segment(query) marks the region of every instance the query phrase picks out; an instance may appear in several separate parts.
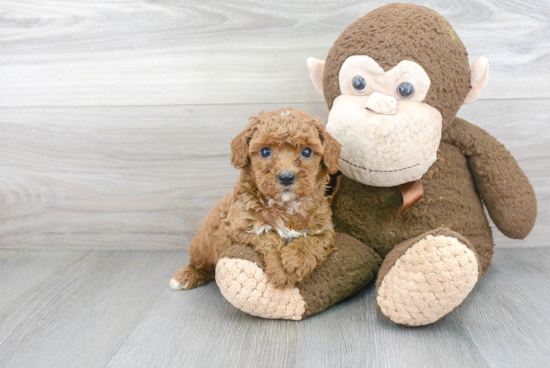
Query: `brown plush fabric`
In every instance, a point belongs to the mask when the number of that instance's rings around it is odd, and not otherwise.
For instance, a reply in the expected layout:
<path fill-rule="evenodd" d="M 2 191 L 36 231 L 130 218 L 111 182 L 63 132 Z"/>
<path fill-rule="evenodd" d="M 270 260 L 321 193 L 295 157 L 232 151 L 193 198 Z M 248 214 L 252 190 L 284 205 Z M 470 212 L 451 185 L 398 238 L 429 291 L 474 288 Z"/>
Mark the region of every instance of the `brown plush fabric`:
<path fill-rule="evenodd" d="M 470 89 L 470 73 L 466 49 L 449 23 L 438 13 L 428 8 L 411 4 L 396 4 L 386 5 L 374 10 L 350 25 L 338 38 L 327 56 L 323 80 L 325 99 L 330 110 L 335 98 L 341 94 L 338 75 L 342 64 L 349 57 L 355 55 L 366 55 L 372 57 L 386 72 L 403 60 L 413 61 L 422 66 L 430 78 L 432 85 L 424 101 L 442 113 L 444 127 L 452 121 Z"/>
<path fill-rule="evenodd" d="M 356 293 L 373 279 L 378 271 L 382 260 L 371 247 L 345 234 L 337 233 L 335 240 L 336 249 L 331 256 L 306 279 L 302 283 L 297 285 L 306 303 L 306 310 L 304 318 L 321 312 L 339 301 Z"/>
<path fill-rule="evenodd" d="M 424 196 L 414 204 L 400 217 L 399 213 L 402 206 L 402 197 L 398 187 L 383 188 L 367 186 L 346 177 L 342 178 L 340 190 L 333 197 L 333 221 L 336 231 L 348 234 L 367 244 L 371 244 L 381 257 L 385 258 L 396 245 L 435 229 L 446 227 L 461 234 L 469 240 L 475 249 L 481 263 L 481 274 L 484 274 L 490 265 L 494 246 L 491 231 L 479 196 L 476 191 L 473 178 L 468 168 L 466 158 L 458 148 L 448 142 L 441 142 L 438 154 L 438 159 L 423 177 Z"/>
<path fill-rule="evenodd" d="M 220 259 L 223 258 L 231 258 L 244 259 L 252 262 L 257 264 L 260 268 L 265 269 L 265 265 L 261 258 L 260 254 L 252 249 L 252 247 L 245 245 L 241 245 L 237 244 L 232 246 L 227 249 L 220 255 Z"/>
<path fill-rule="evenodd" d="M 442 139 L 459 147 L 468 160 L 468 165 L 474 176 L 476 187 L 482 198 L 495 225 L 508 237 L 522 239 L 528 235 L 534 226 L 537 213 L 537 205 L 535 193 L 528 179 L 508 150 L 492 136 L 482 129 L 462 119 L 456 118 L 444 134 Z"/>

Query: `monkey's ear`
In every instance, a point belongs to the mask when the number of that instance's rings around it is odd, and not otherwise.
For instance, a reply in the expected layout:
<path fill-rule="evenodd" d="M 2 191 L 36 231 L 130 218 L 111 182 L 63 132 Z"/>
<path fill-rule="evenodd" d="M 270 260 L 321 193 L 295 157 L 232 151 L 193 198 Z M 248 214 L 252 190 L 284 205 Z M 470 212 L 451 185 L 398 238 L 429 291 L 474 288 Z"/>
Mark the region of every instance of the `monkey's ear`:
<path fill-rule="evenodd" d="M 489 65 L 488 60 L 484 57 L 480 57 L 470 66 L 471 76 L 471 89 L 465 99 L 464 104 L 475 102 L 478 98 L 481 92 L 485 87 L 488 81 L 489 71 Z"/>
<path fill-rule="evenodd" d="M 311 79 L 317 91 L 323 94 L 323 76 L 325 64 L 325 61 L 313 58 L 312 56 L 307 59 L 307 64 Z"/>

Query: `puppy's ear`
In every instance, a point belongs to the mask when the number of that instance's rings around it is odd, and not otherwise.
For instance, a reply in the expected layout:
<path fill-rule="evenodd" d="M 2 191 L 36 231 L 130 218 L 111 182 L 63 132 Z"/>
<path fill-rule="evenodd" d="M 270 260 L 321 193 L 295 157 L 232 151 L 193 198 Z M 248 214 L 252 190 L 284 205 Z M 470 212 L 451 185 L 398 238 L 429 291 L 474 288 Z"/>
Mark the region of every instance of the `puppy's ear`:
<path fill-rule="evenodd" d="M 238 169 L 244 168 L 248 163 L 248 145 L 247 130 L 245 130 L 232 140 L 231 145 L 231 162 L 234 167 Z"/>
<path fill-rule="evenodd" d="M 232 151 L 231 162 L 235 168 L 240 169 L 244 168 L 248 163 L 248 152 L 249 148 L 248 144 L 253 135 L 256 130 L 256 127 L 260 121 L 258 117 L 252 117 L 249 119 L 249 123 L 245 130 L 232 140 L 231 145 L 231 153 Z"/>
<path fill-rule="evenodd" d="M 340 162 L 341 146 L 339 142 L 327 132 L 325 127 L 319 120 L 317 123 L 317 129 L 319 133 L 320 137 L 324 144 L 325 152 L 324 150 L 323 161 L 328 170 L 330 174 L 334 174 L 339 171 L 340 166 Z"/>
<path fill-rule="evenodd" d="M 323 160 L 328 169 L 330 174 L 334 174 L 339 171 L 340 166 L 340 162 L 341 146 L 339 142 L 327 132 L 325 131 L 324 136 L 323 134 L 323 139 L 325 143 L 325 152 L 323 158 Z"/>

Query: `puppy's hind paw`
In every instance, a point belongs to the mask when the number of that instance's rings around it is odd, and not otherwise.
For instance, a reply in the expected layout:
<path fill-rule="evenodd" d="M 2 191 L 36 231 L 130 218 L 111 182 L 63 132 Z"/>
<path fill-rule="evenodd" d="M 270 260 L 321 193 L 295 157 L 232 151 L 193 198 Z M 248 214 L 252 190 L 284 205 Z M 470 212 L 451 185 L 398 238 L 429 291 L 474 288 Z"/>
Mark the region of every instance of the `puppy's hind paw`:
<path fill-rule="evenodd" d="M 204 285 L 205 283 L 214 279 L 214 273 L 203 269 L 198 269 L 192 265 L 187 265 L 189 266 L 184 267 L 174 274 L 170 280 L 169 285 L 171 290 L 181 290 L 192 289 L 196 287 Z"/>
<path fill-rule="evenodd" d="M 175 290 L 180 290 L 187 289 L 188 283 L 185 283 L 185 285 L 183 285 L 175 278 L 171 278 L 169 283 L 170 289 Z"/>

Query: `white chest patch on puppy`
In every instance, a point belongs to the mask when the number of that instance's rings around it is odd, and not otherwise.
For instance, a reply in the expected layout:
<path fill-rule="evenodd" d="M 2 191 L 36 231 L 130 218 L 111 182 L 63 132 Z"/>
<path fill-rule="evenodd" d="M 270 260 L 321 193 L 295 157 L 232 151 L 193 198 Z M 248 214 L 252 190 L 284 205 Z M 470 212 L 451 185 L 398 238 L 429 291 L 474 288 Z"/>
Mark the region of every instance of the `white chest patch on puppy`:
<path fill-rule="evenodd" d="M 265 232 L 266 233 L 270 232 L 272 230 L 272 226 L 271 226 L 267 224 L 264 224 L 259 226 L 254 230 L 253 231 L 258 235 L 260 235 Z M 249 232 L 251 232 L 250 230 Z"/>
<path fill-rule="evenodd" d="M 287 244 L 291 242 L 295 239 L 303 236 L 307 236 L 309 232 L 302 231 L 302 232 L 285 228 L 281 228 L 283 229 L 277 229 L 278 234 L 283 238 L 285 239 L 285 243 Z"/>

